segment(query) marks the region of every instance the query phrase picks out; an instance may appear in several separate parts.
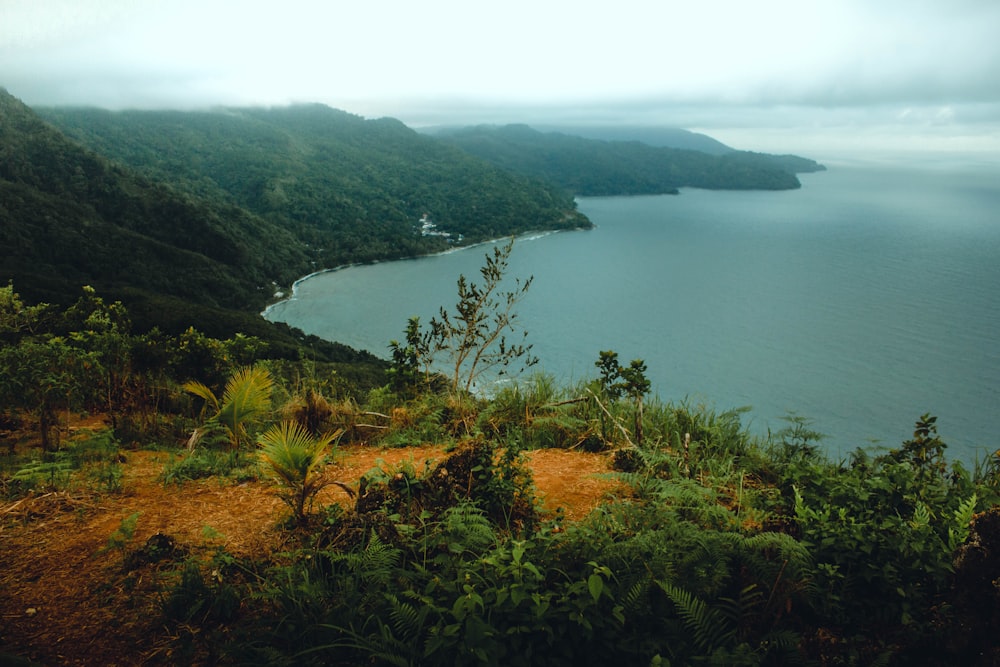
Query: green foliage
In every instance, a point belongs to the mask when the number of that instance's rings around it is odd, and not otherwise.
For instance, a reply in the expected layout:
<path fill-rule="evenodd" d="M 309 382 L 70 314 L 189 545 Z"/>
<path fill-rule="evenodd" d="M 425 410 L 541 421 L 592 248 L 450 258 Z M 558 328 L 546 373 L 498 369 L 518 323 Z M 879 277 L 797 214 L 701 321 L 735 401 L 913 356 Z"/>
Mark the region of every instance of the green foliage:
<path fill-rule="evenodd" d="M 178 581 L 168 592 L 163 601 L 162 609 L 164 617 L 170 624 L 203 629 L 209 628 L 216 624 L 233 620 L 240 606 L 240 589 L 226 579 L 234 564 L 234 560 L 224 552 L 220 551 L 211 561 L 208 577 L 203 570 L 203 566 L 193 559 L 186 560 L 180 569 Z"/>
<path fill-rule="evenodd" d="M 57 413 L 61 410 L 68 410 L 82 407 L 89 388 L 87 381 L 94 362 L 90 354 L 75 347 L 64 338 L 56 336 L 41 336 L 23 339 L 18 344 L 0 346 L 0 398 L 6 406 L 31 411 L 37 416 L 38 429 L 43 449 L 51 450 L 58 442 L 58 432 L 52 434 L 58 423 Z"/>
<path fill-rule="evenodd" d="M 123 490 L 123 473 L 119 443 L 110 430 L 102 430 L 95 433 L 84 431 L 73 440 L 65 443 L 63 448 L 54 452 L 42 451 L 40 457 L 33 453 L 28 461 L 12 461 L 13 472 L 5 486 L 5 493 L 10 496 L 20 496 L 32 491 L 63 491 L 87 488 L 102 493 L 117 493 Z"/>
<path fill-rule="evenodd" d="M 123 459 L 119 448 L 120 444 L 110 429 L 107 429 L 75 441 L 70 446 L 69 452 L 75 462 L 81 466 L 85 478 L 89 486 L 103 493 L 120 493 L 123 489 L 123 480 L 124 476 L 122 463 Z"/>
<path fill-rule="evenodd" d="M 182 484 L 189 481 L 214 477 L 240 482 L 258 479 L 261 475 L 256 460 L 243 450 L 222 449 L 210 446 L 205 446 L 180 454 L 166 464 L 158 479 L 164 484 Z"/>
<path fill-rule="evenodd" d="M 419 386 L 429 387 L 431 377 L 431 332 L 421 332 L 419 317 L 414 316 L 409 319 L 405 332 L 405 345 L 395 340 L 390 341 L 391 365 L 389 372 L 391 386 L 396 391 L 412 395 Z"/>
<path fill-rule="evenodd" d="M 599 380 L 603 396 L 613 402 L 624 396 L 630 397 L 634 403 L 634 430 L 635 444 L 641 445 L 643 437 L 643 396 L 649 392 L 651 383 L 645 373 L 647 369 L 643 359 L 634 359 L 628 367 L 622 367 L 619 362 L 617 353 L 613 351 L 601 351 L 599 359 L 595 363 L 601 374 Z M 607 427 L 603 420 L 605 416 L 602 412 L 602 433 L 608 438 Z"/>
<path fill-rule="evenodd" d="M 249 428 L 270 411 L 273 381 L 268 370 L 260 366 L 239 368 L 227 382 L 221 399 L 217 398 L 210 388 L 198 381 L 189 381 L 182 386 L 185 390 L 204 399 L 206 404 L 213 412 L 205 423 L 205 428 L 221 427 L 227 435 L 232 449 L 239 450 L 249 439 Z M 197 431 L 193 438 L 193 443 L 202 436 Z"/>
<path fill-rule="evenodd" d="M 126 551 L 130 542 L 134 537 L 136 528 L 141 512 L 137 511 L 123 518 L 119 526 L 111 533 L 104 547 L 101 548 L 98 553 L 105 553 L 111 551 L 117 551 L 121 557 L 123 568 L 126 561 Z"/>
<path fill-rule="evenodd" d="M 523 344 L 528 332 L 518 330 L 515 325 L 517 317 L 514 307 L 526 294 L 532 282 L 532 277 L 523 282 L 516 278 L 513 290 L 499 291 L 506 272 L 514 242 L 512 238 L 506 245 L 495 245 L 480 270 L 483 281 L 482 285 L 470 282 L 463 275 L 458 278 L 458 301 L 452 314 L 442 306 L 438 317 L 432 318 L 427 333 L 420 333 L 418 321 L 411 319 L 408 330 L 412 359 L 408 359 L 404 348 L 401 363 L 407 364 L 409 374 L 422 358 L 429 367 L 437 353 L 448 354 L 451 367 L 451 387 L 453 394 L 463 390 L 468 393 L 482 374 L 498 368 L 498 375 L 503 375 L 511 364 L 520 361 L 525 368 L 538 362 L 530 353 L 532 346 Z M 523 342 L 510 342 L 507 338 L 508 333 Z"/>
<path fill-rule="evenodd" d="M 536 373 L 523 382 L 506 382 L 482 409 L 477 422 L 478 429 L 488 437 L 526 449 L 551 448 L 572 448 L 582 446 L 586 449 L 600 449 L 588 420 L 574 413 L 572 408 L 584 399 L 565 399 L 565 393 L 557 388 L 552 377 L 544 374 Z"/>
<path fill-rule="evenodd" d="M 767 155 L 741 152 L 713 155 L 697 151 L 651 146 L 634 141 L 600 141 L 564 134 L 539 132 L 523 125 L 510 125 L 502 127 L 482 126 L 464 128 L 439 134 L 442 138 L 469 153 L 487 160 L 500 167 L 550 181 L 579 196 L 600 196 L 646 194 L 676 194 L 681 186 L 714 189 L 754 189 L 777 190 L 799 188 L 800 184 L 793 171 L 812 171 L 817 165 L 804 160 L 783 159 Z"/>
<path fill-rule="evenodd" d="M 947 593 L 953 571 L 952 557 L 968 533 L 971 515 L 979 497 L 966 471 L 956 462 L 949 473 L 943 457 L 944 445 L 937 436 L 933 418 L 925 415 L 918 420 L 914 438 L 899 449 L 873 459 L 859 451 L 848 466 L 828 466 L 799 479 L 785 477 L 794 497 L 794 518 L 803 543 L 811 549 L 817 564 L 815 582 L 818 589 L 831 591 L 823 599 L 819 609 L 824 616 L 860 635 L 875 628 L 892 628 L 913 642 L 933 619 L 934 603 Z"/>
<path fill-rule="evenodd" d="M 13 475 L 11 479 L 23 492 L 36 488 L 57 489 L 63 488 L 68 484 L 74 465 L 67 455 L 56 454 L 55 460 L 45 461 L 34 459 L 20 467 Z"/>
<path fill-rule="evenodd" d="M 324 478 L 320 468 L 325 462 L 328 447 L 339 438 L 343 431 L 314 436 L 296 422 L 285 421 L 273 426 L 258 437 L 259 456 L 268 474 L 276 480 L 281 488 L 278 495 L 292 510 L 294 520 L 300 525 L 304 523 L 316 494 L 331 482 Z"/>
<path fill-rule="evenodd" d="M 597 402 L 558 388 L 541 374 L 523 383 L 506 385 L 491 399 L 464 403 L 471 415 L 454 416 L 453 396 L 422 393 L 405 400 L 386 387 L 372 394 L 366 407 L 387 411 L 389 430 L 413 435 L 423 428 L 451 437 L 457 422 L 471 423 L 483 435 L 460 443 L 445 461 L 383 466 L 364 477 L 354 509 L 319 514 L 297 548 L 244 571 L 230 558 L 207 564 L 192 559 L 171 576 L 163 598 L 166 620 L 190 645 L 244 664 L 605 664 L 868 664 L 878 659 L 912 661 L 929 647 L 960 646 L 945 636 L 968 620 L 968 606 L 950 608 L 955 553 L 970 553 L 970 523 L 989 489 L 946 460 L 933 418 L 922 416 L 911 440 L 879 457 L 857 452 L 849 464 L 829 462 L 811 443 L 816 436 L 800 418 L 770 443 L 756 441 L 739 425 L 739 411 L 717 413 L 704 407 L 651 401 L 644 414 L 645 439 L 630 448 L 631 470 L 618 476 L 628 490 L 578 523 L 540 521 L 523 511 L 533 507 L 531 478 L 520 457 L 521 446 L 543 444 L 561 422 L 570 441 L 596 426 Z M 328 444 L 289 420 L 259 438 L 269 474 L 276 476 L 290 506 L 305 518 L 309 494 L 325 481 L 319 474 Z M 613 415 L 631 417 L 635 406 L 624 388 L 617 400 L 591 383 Z M 75 453 L 82 465 L 104 454 L 97 437 Z M 202 447 L 188 455 L 238 457 L 240 452 Z"/>
<path fill-rule="evenodd" d="M 25 304 L 18 293 L 14 291 L 12 280 L 6 287 L 0 287 L 0 340 L 7 342 L 12 342 L 24 335 L 29 335 L 35 332 L 42 324 L 44 318 L 51 308 L 48 304 L 38 304 L 33 306 Z"/>

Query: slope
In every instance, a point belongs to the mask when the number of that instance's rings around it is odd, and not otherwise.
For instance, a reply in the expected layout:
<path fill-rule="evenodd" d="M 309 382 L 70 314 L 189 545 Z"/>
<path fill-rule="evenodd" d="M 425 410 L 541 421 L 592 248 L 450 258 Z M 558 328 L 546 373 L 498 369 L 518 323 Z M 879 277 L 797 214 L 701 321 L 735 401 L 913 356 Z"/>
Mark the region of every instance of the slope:
<path fill-rule="evenodd" d="M 222 109 L 208 112 L 112 112 L 90 109 L 43 109 L 44 117 L 84 144 L 150 177 L 169 182 L 191 193 L 231 202 L 291 231 L 313 249 L 317 269 L 348 263 L 412 256 L 445 249 L 449 241 L 467 243 L 533 230 L 589 226 L 585 218 L 576 213 L 572 197 L 557 188 L 509 172 L 414 131 L 394 119 L 369 120 L 318 104 L 273 108 Z M 421 234 L 418 222 L 426 213 L 447 236 Z"/>
<path fill-rule="evenodd" d="M 117 166 L 63 136 L 5 90 L 0 89 L 0 265 L 3 279 L 13 280 L 24 295 L 63 303 L 76 298 L 83 283 L 110 293 L 128 289 L 172 296 L 205 306 L 246 309 L 259 306 L 273 290 L 272 282 L 285 283 L 308 267 L 305 246 L 279 227 L 234 206 L 185 195 Z"/>
<path fill-rule="evenodd" d="M 716 155 L 696 151 L 652 146 L 636 141 L 604 141 L 557 133 L 543 133 L 525 125 L 470 127 L 438 135 L 441 139 L 504 168 L 554 182 L 578 195 L 595 196 L 674 193 L 682 186 L 710 189 L 748 189 L 781 190 L 801 187 L 795 172 L 822 170 L 822 166 L 810 160 L 793 156 L 775 156 L 737 151 Z"/>

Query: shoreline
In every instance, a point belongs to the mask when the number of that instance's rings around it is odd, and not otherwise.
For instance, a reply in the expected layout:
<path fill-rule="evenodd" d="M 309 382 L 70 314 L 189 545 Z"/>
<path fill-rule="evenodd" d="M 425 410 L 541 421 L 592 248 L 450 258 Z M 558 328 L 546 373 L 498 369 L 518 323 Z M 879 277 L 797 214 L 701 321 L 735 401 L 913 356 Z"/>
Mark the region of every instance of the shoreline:
<path fill-rule="evenodd" d="M 455 253 L 464 251 L 487 245 L 495 244 L 504 239 L 512 238 L 505 236 L 486 240 L 461 247 L 450 248 L 437 252 L 393 259 L 377 260 L 370 262 L 356 262 L 318 270 L 298 278 L 292 283 L 289 294 L 282 296 L 266 306 L 259 314 L 263 318 L 269 321 L 268 316 L 274 308 L 288 301 L 294 300 L 299 286 L 306 281 L 321 275 L 362 266 L 372 266 L 381 263 L 411 261 Z M 533 240 L 554 234 L 575 231 L 588 231 L 594 227 L 582 228 L 570 229 L 540 230 L 527 231 L 513 237 L 515 241 L 522 240 Z"/>

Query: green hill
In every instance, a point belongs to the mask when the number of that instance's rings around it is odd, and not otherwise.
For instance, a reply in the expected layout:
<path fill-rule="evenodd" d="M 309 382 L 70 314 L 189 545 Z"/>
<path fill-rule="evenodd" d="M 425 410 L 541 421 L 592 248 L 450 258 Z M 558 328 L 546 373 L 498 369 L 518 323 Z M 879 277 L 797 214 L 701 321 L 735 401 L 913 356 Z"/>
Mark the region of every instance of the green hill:
<path fill-rule="evenodd" d="M 649 146 L 691 150 L 716 155 L 720 155 L 734 152 L 735 149 L 707 135 L 678 128 L 653 126 L 617 125 L 546 125 L 532 124 L 533 128 L 541 132 L 554 132 L 591 139 L 609 141 L 638 141 Z"/>
<path fill-rule="evenodd" d="M 636 141 L 603 141 L 553 132 L 543 133 L 524 125 L 479 126 L 438 133 L 439 138 L 504 168 L 551 181 L 581 196 L 598 196 L 676 193 L 679 188 L 783 190 L 801 187 L 795 173 L 824 169 L 815 162 L 794 156 L 776 156 L 738 151 L 714 155 L 699 151 L 653 146 Z"/>
<path fill-rule="evenodd" d="M 0 95 L 0 279 L 13 280 L 24 295 L 63 303 L 76 298 L 83 283 L 107 292 L 134 290 L 175 297 L 203 306 L 250 310 L 261 305 L 273 291 L 273 283 L 287 283 L 309 267 L 307 247 L 287 230 L 228 202 L 195 197 L 127 170 L 70 140 L 4 91 Z"/>
<path fill-rule="evenodd" d="M 539 229 L 589 226 L 568 195 L 553 187 L 502 170 L 387 119 L 372 121 L 317 105 L 270 110 L 252 109 L 196 113 L 170 112 L 112 112 L 78 109 L 34 111 L 0 88 L 0 282 L 11 281 L 28 300 L 72 304 L 87 283 L 105 296 L 126 302 L 137 326 L 179 331 L 193 325 L 211 335 L 224 336 L 237 331 L 270 338 L 276 329 L 256 315 L 278 288 L 309 272 L 345 263 L 397 258 L 442 250 L 449 246 Z M 421 234 L 419 219 L 426 213 L 450 236 Z"/>
<path fill-rule="evenodd" d="M 321 105 L 300 105 L 291 107 L 226 109 L 210 112 L 112 112 L 89 109 L 42 109 L 42 116 L 80 142 L 146 176 L 171 183 L 189 193 L 231 203 L 284 228 L 311 248 L 316 268 L 425 254 L 447 248 L 445 237 L 420 235 L 418 222 L 426 213 L 451 242 L 469 243 L 533 230 L 590 226 L 576 211 L 571 196 L 557 188 L 504 170 L 412 130 L 394 119 L 369 120 Z"/>

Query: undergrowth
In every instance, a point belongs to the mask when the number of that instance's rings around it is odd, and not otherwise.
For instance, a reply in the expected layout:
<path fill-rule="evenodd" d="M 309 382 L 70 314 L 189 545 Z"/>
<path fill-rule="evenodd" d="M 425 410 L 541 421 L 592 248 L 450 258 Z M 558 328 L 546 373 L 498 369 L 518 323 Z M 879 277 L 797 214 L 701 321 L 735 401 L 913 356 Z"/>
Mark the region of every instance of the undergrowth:
<path fill-rule="evenodd" d="M 988 516 L 998 489 L 987 468 L 971 472 L 947 459 L 932 416 L 920 417 L 913 438 L 892 451 L 872 454 L 860 449 L 844 462 L 826 458 L 806 420 L 790 416 L 789 428 L 762 440 L 749 435 L 740 422 L 741 410 L 719 413 L 703 406 L 648 401 L 643 407 L 643 442 L 634 441 L 636 402 L 611 399 L 592 383 L 561 392 L 537 377 L 526 386 L 508 386 L 492 399 L 378 396 L 380 410 L 392 417 L 382 443 L 420 443 L 426 434 L 453 443 L 449 458 L 438 465 L 411 463 L 379 467 L 364 476 L 352 510 L 323 513 L 300 533 L 300 545 L 272 561 L 238 591 L 248 611 L 227 627 L 234 634 L 217 649 L 239 664 L 529 665 L 533 664 L 722 665 L 977 664 L 973 653 L 983 645 L 964 636 L 962 627 L 988 632 L 996 618 L 976 619 L 968 603 L 973 570 L 954 559 L 975 537 L 974 516 Z M 603 504 L 583 521 L 571 524 L 535 513 L 530 476 L 520 457 L 524 449 L 545 446 L 605 450 L 616 475 L 632 494 Z M 982 567 L 982 553 L 999 577 L 1000 539 L 965 561 Z"/>

